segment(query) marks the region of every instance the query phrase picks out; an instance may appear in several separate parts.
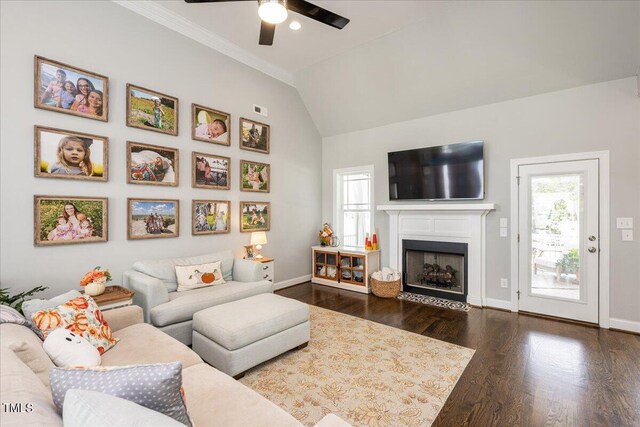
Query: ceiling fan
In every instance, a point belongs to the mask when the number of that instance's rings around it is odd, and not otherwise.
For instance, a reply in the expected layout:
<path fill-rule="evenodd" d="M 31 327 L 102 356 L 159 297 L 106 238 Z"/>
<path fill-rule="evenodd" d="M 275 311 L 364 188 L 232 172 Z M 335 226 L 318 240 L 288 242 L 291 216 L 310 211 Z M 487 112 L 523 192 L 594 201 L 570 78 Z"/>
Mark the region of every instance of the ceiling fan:
<path fill-rule="evenodd" d="M 258 12 L 261 19 L 261 24 L 259 40 L 259 45 L 272 45 L 273 42 L 276 24 L 283 22 L 287 18 L 288 10 L 302 15 L 338 29 L 342 29 L 349 23 L 349 19 L 317 6 L 304 0 L 257 0 L 259 5 Z M 185 0 L 186 3 L 212 3 L 234 1 L 257 1 L 255 0 Z"/>

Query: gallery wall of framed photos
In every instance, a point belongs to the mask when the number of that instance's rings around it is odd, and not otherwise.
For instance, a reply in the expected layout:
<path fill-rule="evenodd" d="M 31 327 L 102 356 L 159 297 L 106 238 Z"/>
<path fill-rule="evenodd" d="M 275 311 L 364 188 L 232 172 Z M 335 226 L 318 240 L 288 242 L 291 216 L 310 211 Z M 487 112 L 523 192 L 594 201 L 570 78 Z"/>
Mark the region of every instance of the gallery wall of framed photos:
<path fill-rule="evenodd" d="M 282 83 L 159 26 L 110 2 L 68 7 L 40 4 L 40 8 L 7 6 L 2 31 L 28 24 L 22 15 L 27 8 L 37 12 L 29 26 L 46 25 L 41 13 L 62 19 L 74 19 L 96 13 L 103 17 L 104 38 L 93 42 L 90 52 L 64 48 L 65 31 L 49 28 L 47 38 L 30 36 L 17 43 L 2 37 L 3 58 L 13 65 L 2 73 L 3 128 L 1 216 L 3 262 L 0 281 L 19 287 L 38 281 L 66 291 L 86 269 L 101 265 L 111 269 L 116 282 L 135 260 L 185 256 L 230 249 L 240 258 L 253 230 L 267 230 L 269 242 L 263 250 L 280 261 L 278 282 L 306 275 L 306 251 L 320 222 L 320 174 L 321 140 L 296 91 Z M 132 44 L 127 36 L 143 33 L 162 46 L 171 47 L 171 55 L 160 56 Z M 270 116 L 265 118 L 252 113 L 253 103 L 269 106 Z M 118 20 L 130 24 L 133 31 L 123 34 Z M 35 259 L 42 263 L 38 269 L 30 268 Z M 4 142 L 17 141 L 8 148 Z"/>

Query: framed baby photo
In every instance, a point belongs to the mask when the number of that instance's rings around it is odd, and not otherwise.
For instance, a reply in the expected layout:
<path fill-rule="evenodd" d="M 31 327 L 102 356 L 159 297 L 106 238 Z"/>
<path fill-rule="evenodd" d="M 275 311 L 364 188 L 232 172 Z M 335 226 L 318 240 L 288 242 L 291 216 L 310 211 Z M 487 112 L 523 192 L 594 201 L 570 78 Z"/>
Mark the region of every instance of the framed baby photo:
<path fill-rule="evenodd" d="M 230 114 L 196 104 L 192 104 L 192 121 L 191 125 L 192 131 L 192 139 L 199 141 L 223 145 L 230 146 L 231 142 L 230 135 Z"/>
<path fill-rule="evenodd" d="M 227 200 L 192 200 L 192 235 L 199 235 L 222 234 L 230 232 L 230 214 L 231 202 Z"/>
<path fill-rule="evenodd" d="M 270 226 L 271 206 L 270 202 L 244 202 L 240 201 L 240 232 L 266 231 L 270 231 Z"/>
<path fill-rule="evenodd" d="M 174 148 L 151 145 L 128 141 L 127 144 L 127 182 L 130 184 L 137 184 L 167 186 L 178 186 L 179 182 L 179 150 Z"/>
<path fill-rule="evenodd" d="M 108 198 L 102 198 L 61 196 L 51 196 L 35 195 L 34 200 L 34 246 L 45 246 L 86 243 L 104 242 L 108 241 L 108 223 L 107 219 L 108 205 Z"/>
<path fill-rule="evenodd" d="M 179 200 L 171 199 L 144 199 L 128 198 L 128 219 L 127 223 L 128 235 L 128 240 L 158 238 L 170 238 L 179 236 Z"/>
<path fill-rule="evenodd" d="M 127 126 L 178 136 L 178 98 L 130 84 L 127 84 Z"/>
<path fill-rule="evenodd" d="M 270 127 L 269 125 L 257 122 L 244 118 L 240 118 L 240 148 L 243 149 L 269 154 L 270 148 Z"/>
<path fill-rule="evenodd" d="M 252 192 L 259 192 L 270 193 L 270 166 L 269 164 L 240 160 L 241 184 L 241 191 Z"/>
<path fill-rule="evenodd" d="M 34 126 L 34 173 L 36 177 L 94 181 L 108 182 L 108 137 L 94 135 L 71 131 L 40 126 Z"/>
<path fill-rule="evenodd" d="M 226 190 L 230 190 L 230 164 L 231 162 L 229 157 L 219 156 L 204 153 L 192 152 L 192 186 L 195 188 Z"/>
<path fill-rule="evenodd" d="M 34 107 L 108 122 L 108 77 L 36 55 L 34 59 L 35 68 L 34 75 Z"/>

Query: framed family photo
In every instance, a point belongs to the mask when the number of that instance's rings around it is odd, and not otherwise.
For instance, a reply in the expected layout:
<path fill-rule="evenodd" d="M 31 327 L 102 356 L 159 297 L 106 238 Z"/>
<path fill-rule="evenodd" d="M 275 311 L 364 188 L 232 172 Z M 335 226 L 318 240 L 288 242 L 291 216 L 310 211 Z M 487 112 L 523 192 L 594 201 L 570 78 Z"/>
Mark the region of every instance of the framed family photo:
<path fill-rule="evenodd" d="M 228 190 L 230 189 L 230 164 L 231 162 L 229 157 L 219 156 L 204 153 L 192 152 L 192 187 L 197 188 Z"/>
<path fill-rule="evenodd" d="M 241 191 L 252 192 L 259 192 L 270 193 L 270 165 L 265 163 L 251 162 L 252 161 L 240 160 L 241 184 Z"/>
<path fill-rule="evenodd" d="M 191 125 L 192 131 L 192 139 L 200 141 L 228 146 L 231 144 L 230 133 L 230 114 L 196 104 L 192 104 L 192 121 Z"/>
<path fill-rule="evenodd" d="M 34 173 L 36 177 L 69 179 L 108 182 L 108 137 L 94 135 L 71 131 L 40 126 L 34 126 Z"/>
<path fill-rule="evenodd" d="M 35 68 L 34 75 L 34 107 L 108 122 L 108 77 L 36 55 L 34 59 Z"/>
<path fill-rule="evenodd" d="M 178 186 L 179 180 L 179 150 L 173 148 L 144 144 L 131 141 L 127 141 L 127 182 L 131 184 L 140 184 L 164 186 Z"/>
<path fill-rule="evenodd" d="M 49 196 L 35 195 L 34 200 L 34 246 L 60 245 L 69 244 L 103 242 L 107 242 L 108 226 L 107 216 L 108 206 L 108 198 L 98 198 L 62 196 Z"/>
<path fill-rule="evenodd" d="M 224 234 L 230 232 L 230 216 L 231 202 L 227 200 L 192 200 L 192 235 Z"/>
<path fill-rule="evenodd" d="M 271 202 L 244 202 L 240 201 L 240 232 L 266 231 L 270 230 Z"/>
<path fill-rule="evenodd" d="M 178 98 L 130 84 L 127 84 L 127 126 L 159 132 L 176 136 L 178 135 Z"/>
<path fill-rule="evenodd" d="M 128 198 L 128 219 L 127 223 L 128 235 L 128 240 L 142 239 L 179 237 L 179 200 L 171 199 L 142 199 Z"/>
<path fill-rule="evenodd" d="M 242 149 L 269 154 L 270 148 L 270 126 L 266 124 L 261 123 L 244 118 L 240 118 L 240 148 Z"/>

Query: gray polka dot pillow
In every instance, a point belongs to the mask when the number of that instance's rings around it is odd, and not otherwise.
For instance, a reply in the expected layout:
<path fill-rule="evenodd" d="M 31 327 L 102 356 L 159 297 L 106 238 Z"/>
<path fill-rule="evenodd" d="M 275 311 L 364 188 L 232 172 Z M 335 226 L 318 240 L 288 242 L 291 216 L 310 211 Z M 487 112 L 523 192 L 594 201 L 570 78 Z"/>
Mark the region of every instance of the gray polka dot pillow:
<path fill-rule="evenodd" d="M 102 368 L 52 368 L 50 372 L 50 383 L 54 403 L 61 414 L 66 393 L 69 389 L 87 390 L 100 392 L 128 400 L 150 409 L 164 414 L 188 426 L 192 427 L 181 391 L 182 377 L 182 362 Z"/>

